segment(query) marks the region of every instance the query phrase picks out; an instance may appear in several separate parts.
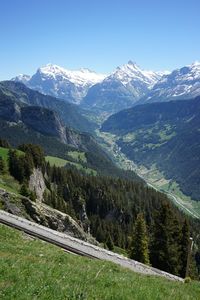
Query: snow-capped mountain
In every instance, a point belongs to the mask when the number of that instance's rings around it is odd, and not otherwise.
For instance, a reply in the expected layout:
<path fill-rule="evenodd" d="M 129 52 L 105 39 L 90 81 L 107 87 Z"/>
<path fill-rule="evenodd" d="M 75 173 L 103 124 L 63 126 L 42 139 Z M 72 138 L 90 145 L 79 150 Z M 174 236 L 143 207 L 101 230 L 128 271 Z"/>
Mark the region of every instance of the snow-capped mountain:
<path fill-rule="evenodd" d="M 143 70 L 135 63 L 129 61 L 128 63 L 116 68 L 110 75 L 98 74 L 88 69 L 72 70 L 65 69 L 56 65 L 49 64 L 38 69 L 36 73 L 31 77 L 27 75 L 20 75 L 14 78 L 13 80 L 22 82 L 30 88 L 37 90 L 42 93 L 56 97 L 77 104 L 81 104 L 81 107 L 94 110 L 98 112 L 111 114 L 138 104 L 168 101 L 172 100 L 193 98 L 200 94 L 200 62 L 196 62 L 179 69 L 177 69 L 172 72 L 156 72 Z"/>
<path fill-rule="evenodd" d="M 161 75 L 155 72 L 149 71 L 145 71 L 139 68 L 136 64 L 129 60 L 129 63 L 117 68 L 112 74 L 108 76 L 101 82 L 97 84 L 90 88 L 85 98 L 83 99 L 82 106 L 86 108 L 90 108 L 94 109 L 98 111 L 106 111 L 110 113 L 113 113 L 131 106 L 142 97 L 147 94 L 152 87 L 161 79 Z"/>
<path fill-rule="evenodd" d="M 131 61 L 130 60 L 127 64 L 120 66 L 122 67 L 117 67 L 117 68 L 110 76 L 110 78 L 114 78 L 119 80 L 120 81 L 126 86 L 126 85 L 131 83 L 133 80 L 137 80 L 142 82 L 147 85 L 147 87 L 151 88 L 160 78 L 161 76 L 155 72 L 151 71 L 147 71 L 140 69 L 140 67 L 135 63 Z"/>
<path fill-rule="evenodd" d="M 46 66 L 39 68 L 33 76 L 29 78 L 21 75 L 14 78 L 13 80 L 24 82 L 27 86 L 40 92 L 46 94 L 56 97 L 61 98 L 74 103 L 79 104 L 81 100 L 86 94 L 89 88 L 95 84 L 102 81 L 105 77 L 105 75 L 96 73 L 88 69 L 72 70 L 68 70 L 56 65 L 48 64 Z M 26 80 L 23 79 L 26 78 Z"/>
<path fill-rule="evenodd" d="M 137 100 L 147 93 L 161 78 L 162 77 L 162 73 L 150 71 L 143 70 L 135 63 L 129 60 L 128 64 L 122 65 L 121 67 L 117 67 L 117 68 L 109 77 L 109 79 L 113 79 L 118 80 L 127 88 L 131 91 L 135 98 L 135 100 Z"/>
<path fill-rule="evenodd" d="M 182 100 L 193 98 L 200 95 L 200 62 L 197 62 L 175 70 L 169 74 L 162 77 L 160 81 L 157 82 L 148 94 L 144 96 L 141 100 L 136 103 L 140 104 L 156 102 L 162 102 L 181 99 Z"/>
<path fill-rule="evenodd" d="M 40 68 L 38 71 L 49 77 L 53 78 L 51 79 L 56 79 L 60 77 L 61 75 L 62 79 L 66 79 L 78 86 L 91 86 L 101 81 L 106 77 L 102 74 L 98 74 L 86 68 L 82 68 L 78 70 L 68 70 L 53 64 L 48 64 L 45 66 Z"/>
<path fill-rule="evenodd" d="M 25 84 L 30 80 L 31 76 L 23 74 L 19 74 L 19 75 L 15 77 L 11 80 L 16 81 L 17 81 L 21 82 Z"/>

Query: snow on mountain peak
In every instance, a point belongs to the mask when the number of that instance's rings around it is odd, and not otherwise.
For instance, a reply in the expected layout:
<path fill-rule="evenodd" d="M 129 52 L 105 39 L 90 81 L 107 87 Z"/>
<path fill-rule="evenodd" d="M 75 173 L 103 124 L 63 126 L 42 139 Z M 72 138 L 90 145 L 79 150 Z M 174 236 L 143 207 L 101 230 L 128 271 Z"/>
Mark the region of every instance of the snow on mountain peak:
<path fill-rule="evenodd" d="M 11 79 L 13 81 L 19 81 L 25 84 L 27 82 L 30 80 L 31 76 L 24 74 L 19 74 L 19 75 Z"/>
<path fill-rule="evenodd" d="M 135 61 L 134 63 L 132 60 L 129 60 L 128 63 L 130 65 L 137 65 Z"/>
<path fill-rule="evenodd" d="M 136 80 L 144 83 L 149 88 L 151 88 L 161 77 L 162 76 L 158 73 L 151 71 L 142 70 L 138 65 L 130 60 L 128 63 L 121 66 L 116 69 L 110 76 L 112 78 L 114 78 L 122 82 L 122 84 L 126 86 L 133 81 L 137 81 Z"/>
<path fill-rule="evenodd" d="M 99 82 L 100 86 L 101 92 L 112 91 L 118 87 L 119 91 L 125 91 L 134 98 L 134 102 L 140 99 L 143 101 L 156 101 L 162 97 L 163 98 L 170 99 L 185 96 L 195 96 L 200 93 L 200 62 L 196 61 L 190 65 L 187 65 L 172 72 L 165 71 L 163 72 L 154 72 L 141 69 L 136 63 L 130 60 L 127 64 L 117 67 L 114 72 L 108 75 L 99 74 L 86 68 L 82 68 L 78 70 L 69 70 L 54 64 L 48 64 L 39 68 L 35 74 L 31 77 L 22 74 L 12 79 L 14 80 L 22 82 L 28 86 L 45 94 L 51 95 L 71 102 L 79 104 L 87 94 L 90 88 Z"/>
<path fill-rule="evenodd" d="M 195 61 L 190 65 L 194 67 L 199 67 L 200 69 L 200 62 L 199 61 Z"/>
<path fill-rule="evenodd" d="M 181 68 L 179 68 L 164 76 L 161 79 L 145 97 L 138 102 L 138 104 L 150 103 L 155 102 L 162 102 L 181 99 L 181 100 L 186 99 L 190 99 L 200 95 L 200 62 L 195 62 L 190 65 L 187 65 Z"/>
<path fill-rule="evenodd" d="M 38 69 L 38 72 L 54 79 L 68 80 L 69 81 L 76 85 L 81 86 L 91 86 L 103 80 L 103 79 L 107 76 L 103 74 L 99 74 L 86 68 L 82 68 L 78 70 L 69 70 L 64 68 L 57 65 L 49 64 Z"/>
<path fill-rule="evenodd" d="M 197 80 L 200 80 L 200 62 L 197 61 L 189 65 L 187 65 L 181 68 L 176 69 L 170 73 L 165 76 L 164 75 L 159 83 L 163 84 L 161 83 L 173 82 L 174 85 L 179 84 L 187 84 Z"/>

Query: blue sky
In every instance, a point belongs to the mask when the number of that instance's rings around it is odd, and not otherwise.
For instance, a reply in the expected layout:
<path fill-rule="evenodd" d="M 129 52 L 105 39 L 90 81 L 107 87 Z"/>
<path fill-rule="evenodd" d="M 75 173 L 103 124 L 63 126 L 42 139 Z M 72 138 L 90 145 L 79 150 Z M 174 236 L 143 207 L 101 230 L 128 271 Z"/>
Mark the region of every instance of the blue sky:
<path fill-rule="evenodd" d="M 200 0 L 194 0 L 118 0 L 0 0 L 1 15 L 0 20 L 0 80 L 7 79 L 20 73 L 33 74 L 37 68 L 50 62 L 71 69 L 86 67 L 100 72 L 109 73 L 118 65 L 124 64 L 130 59 L 134 61 L 144 69 L 161 70 L 171 70 L 200 59 L 200 19 L 199 15 L 200 9 Z"/>

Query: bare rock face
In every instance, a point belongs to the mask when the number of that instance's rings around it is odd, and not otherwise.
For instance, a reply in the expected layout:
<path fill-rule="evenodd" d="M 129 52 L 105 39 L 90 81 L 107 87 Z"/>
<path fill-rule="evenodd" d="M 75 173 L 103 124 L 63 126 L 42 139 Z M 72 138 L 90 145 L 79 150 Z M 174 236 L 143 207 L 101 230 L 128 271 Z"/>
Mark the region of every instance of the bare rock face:
<path fill-rule="evenodd" d="M 28 203 L 24 201 L 25 205 L 28 209 L 27 204 L 30 206 L 31 204 L 33 214 L 31 216 L 33 220 L 40 224 L 60 232 L 63 232 L 70 235 L 71 236 L 82 239 L 83 240 L 88 241 L 94 244 L 98 244 L 95 239 L 91 236 L 89 232 L 85 232 L 83 226 L 82 228 L 82 224 L 78 224 L 72 217 L 55 209 L 53 209 L 47 205 L 43 204 L 38 206 L 38 204 L 33 203 L 33 202 L 28 204 Z"/>
<path fill-rule="evenodd" d="M 42 203 L 43 199 L 43 195 L 46 188 L 43 175 L 40 169 L 34 169 L 32 175 L 30 176 L 29 185 L 29 189 L 34 192 L 35 192 L 37 199 L 36 197 L 36 202 Z"/>
<path fill-rule="evenodd" d="M 80 216 L 81 224 L 85 232 L 88 232 L 86 233 L 90 234 L 90 222 L 87 215 L 85 204 L 83 204 L 80 212 Z"/>
<path fill-rule="evenodd" d="M 29 220 L 47 227 L 57 231 L 65 233 L 69 235 L 91 243 L 95 245 L 100 244 L 90 234 L 85 232 L 83 228 L 82 224 L 78 224 L 72 217 L 67 214 L 61 212 L 48 206 L 41 202 L 34 202 L 29 199 L 25 197 L 16 195 L 8 192 L 0 188 L 0 208 L 10 213 L 18 216 L 23 217 Z"/>
<path fill-rule="evenodd" d="M 21 110 L 21 118 L 24 124 L 36 131 L 37 131 L 43 134 L 59 138 L 64 144 L 66 141 L 66 129 L 64 125 L 62 123 L 58 115 L 58 114 L 51 110 L 42 107 L 36 106 L 26 106 L 28 107 L 23 107 Z"/>
<path fill-rule="evenodd" d="M 0 118 L 6 121 L 13 122 L 17 122 L 20 120 L 21 116 L 21 109 L 19 104 L 15 102 L 12 98 L 10 100 L 9 96 L 2 94 L 1 90 L 0 93 Z"/>

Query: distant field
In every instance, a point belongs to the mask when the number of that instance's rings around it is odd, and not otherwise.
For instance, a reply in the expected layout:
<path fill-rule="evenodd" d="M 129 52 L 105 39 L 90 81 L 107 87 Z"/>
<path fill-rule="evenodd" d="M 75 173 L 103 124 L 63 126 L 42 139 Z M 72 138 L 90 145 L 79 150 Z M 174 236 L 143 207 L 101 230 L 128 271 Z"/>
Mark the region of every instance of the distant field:
<path fill-rule="evenodd" d="M 152 185 L 160 191 L 166 193 L 170 196 L 171 193 L 173 195 L 179 200 L 174 202 L 173 198 L 170 197 L 170 198 L 174 203 L 176 205 L 182 209 L 183 209 L 185 213 L 188 213 L 187 209 L 196 215 L 200 218 L 200 202 L 192 200 L 189 196 L 184 195 L 181 191 L 180 188 L 177 183 L 172 180 L 166 180 L 164 177 L 163 173 L 162 173 L 154 166 L 150 169 L 146 169 L 144 166 L 140 166 L 136 172 L 137 172 L 143 176 L 147 182 L 151 183 Z"/>
<path fill-rule="evenodd" d="M 197 215 L 200 215 L 200 201 L 193 201 L 190 197 L 185 195 L 181 192 L 180 188 L 177 183 L 172 180 L 167 180 L 161 172 L 153 165 L 151 169 L 147 169 L 147 168 L 141 165 L 139 166 L 135 163 L 127 158 L 127 156 L 123 153 L 121 151 L 117 145 L 116 146 L 116 141 L 117 137 L 113 134 L 102 132 L 96 130 L 97 135 L 105 141 L 101 144 L 114 158 L 116 163 L 123 169 L 131 169 L 134 171 L 146 181 L 151 184 L 155 188 L 159 190 L 159 191 L 167 193 L 169 197 L 169 193 L 173 194 L 177 199 L 179 201 L 175 201 L 170 197 L 174 204 L 178 206 L 179 208 L 183 209 L 185 213 L 188 213 L 187 209 L 191 211 L 190 215 L 194 213 Z M 127 140 L 134 139 L 134 135 L 131 133 L 123 137 Z M 152 149 L 153 144 L 150 144 L 150 145 Z"/>
<path fill-rule="evenodd" d="M 57 157 L 47 156 L 45 157 L 46 161 L 50 161 L 49 162 L 52 167 L 54 165 L 58 167 L 63 167 L 67 165 L 71 165 L 75 167 L 79 170 L 83 171 L 87 174 L 97 175 L 95 174 L 97 174 L 96 170 L 91 169 L 81 165 L 81 163 L 77 163 L 62 159 Z"/>
<path fill-rule="evenodd" d="M 46 161 L 48 161 L 52 167 L 54 165 L 58 167 L 63 167 L 68 163 L 69 163 L 68 161 L 57 157 L 47 156 L 45 157 Z"/>
<path fill-rule="evenodd" d="M 0 225 L 0 240 L 4 242 L 0 244 L 0 299 L 5 300 L 17 299 L 18 300 L 32 299 L 65 300 L 125 300 L 132 300 L 136 299 L 141 300 L 199 300 L 200 290 L 200 282 L 193 282 L 186 284 L 172 281 L 159 277 L 143 275 L 137 274 L 129 270 L 108 262 L 89 259 L 67 253 L 57 247 L 38 240 L 33 240 L 29 237 L 16 230 Z"/>
<path fill-rule="evenodd" d="M 69 151 L 67 154 L 78 162 L 80 162 L 87 163 L 87 159 L 84 152 L 73 151 Z"/>

